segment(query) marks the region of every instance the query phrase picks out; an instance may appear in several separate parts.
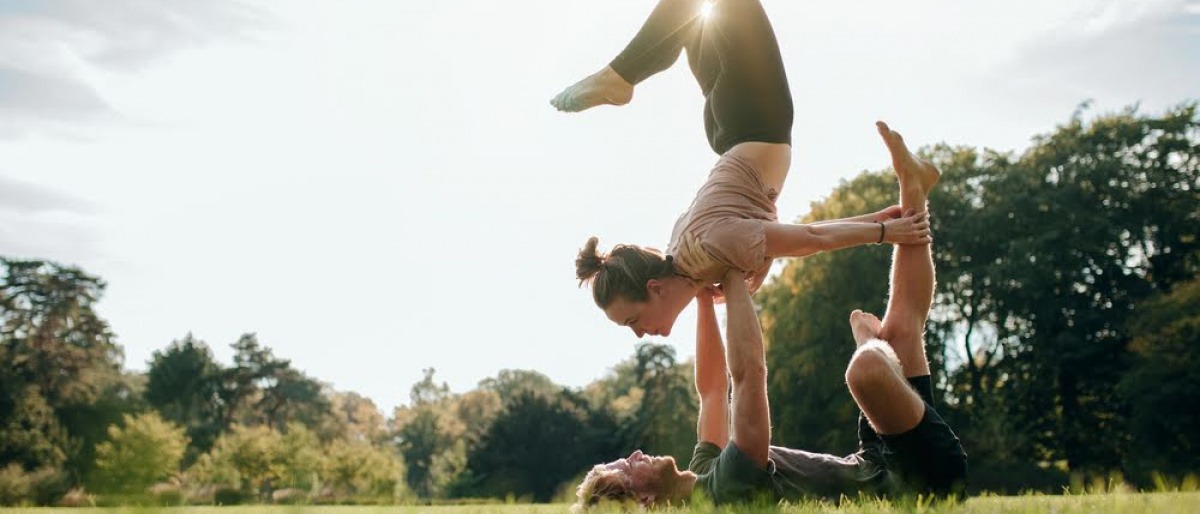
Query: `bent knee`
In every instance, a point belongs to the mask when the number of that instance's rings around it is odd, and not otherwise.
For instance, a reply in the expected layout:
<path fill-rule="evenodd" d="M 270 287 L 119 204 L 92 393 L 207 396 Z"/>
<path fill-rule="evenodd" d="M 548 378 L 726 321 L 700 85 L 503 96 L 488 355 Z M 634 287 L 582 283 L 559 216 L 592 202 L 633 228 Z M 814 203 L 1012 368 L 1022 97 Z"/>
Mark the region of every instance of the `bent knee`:
<path fill-rule="evenodd" d="M 846 382 L 851 389 L 868 388 L 893 379 L 897 375 L 902 376 L 899 361 L 893 349 L 885 342 L 877 340 L 864 344 L 858 348 L 852 357 L 846 371 Z"/>

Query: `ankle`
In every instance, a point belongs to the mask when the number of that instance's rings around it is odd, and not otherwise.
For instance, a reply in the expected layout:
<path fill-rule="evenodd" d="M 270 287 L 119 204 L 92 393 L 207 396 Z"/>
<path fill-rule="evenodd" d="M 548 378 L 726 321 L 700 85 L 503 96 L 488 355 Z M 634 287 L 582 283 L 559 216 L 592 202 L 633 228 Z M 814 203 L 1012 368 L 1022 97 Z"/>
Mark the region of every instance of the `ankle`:
<path fill-rule="evenodd" d="M 601 69 L 597 76 L 605 83 L 614 87 L 625 88 L 631 88 L 634 86 L 627 81 L 609 65 Z"/>
<path fill-rule="evenodd" d="M 900 196 L 901 206 L 905 211 L 912 209 L 919 211 L 924 211 L 927 207 L 928 197 L 924 189 L 918 186 L 909 186 L 907 185 L 902 187 Z"/>

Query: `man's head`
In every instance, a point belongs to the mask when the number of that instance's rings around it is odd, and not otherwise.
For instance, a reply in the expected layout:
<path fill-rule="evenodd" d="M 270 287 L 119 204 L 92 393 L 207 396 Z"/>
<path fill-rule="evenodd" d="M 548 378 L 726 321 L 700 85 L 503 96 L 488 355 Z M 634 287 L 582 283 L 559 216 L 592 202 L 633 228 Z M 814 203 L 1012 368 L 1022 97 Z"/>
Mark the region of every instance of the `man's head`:
<path fill-rule="evenodd" d="M 572 508 L 572 512 L 580 512 L 603 501 L 635 502 L 643 506 L 663 505 L 689 499 L 697 475 L 689 471 L 679 471 L 674 458 L 669 456 L 648 456 L 637 450 L 627 457 L 609 463 L 596 465 L 587 475 L 577 489 L 577 502 Z"/>

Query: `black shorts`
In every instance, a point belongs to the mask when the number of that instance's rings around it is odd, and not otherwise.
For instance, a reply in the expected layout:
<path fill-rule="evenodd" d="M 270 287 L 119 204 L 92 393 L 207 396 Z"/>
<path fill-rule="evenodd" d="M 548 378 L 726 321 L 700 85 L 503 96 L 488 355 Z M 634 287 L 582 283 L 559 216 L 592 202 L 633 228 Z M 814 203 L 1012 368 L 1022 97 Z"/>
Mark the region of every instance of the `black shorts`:
<path fill-rule="evenodd" d="M 907 379 L 925 403 L 925 410 L 920 423 L 910 431 L 895 435 L 878 435 L 866 422 L 864 416 L 860 420 L 860 443 L 864 451 L 885 466 L 901 493 L 933 494 L 940 496 L 956 495 L 961 496 L 964 492 L 967 473 L 967 457 L 959 439 L 932 405 L 932 390 L 930 376 L 922 376 Z"/>
<path fill-rule="evenodd" d="M 759 0 L 723 0 L 712 3 L 714 11 L 710 19 L 701 15 L 703 0 L 659 0 L 643 26 L 620 54 L 610 62 L 610 67 L 628 83 L 635 85 L 671 66 L 686 47 L 689 66 L 706 100 L 704 110 L 705 131 L 712 149 L 720 156 L 741 142 L 791 143 L 794 109 L 789 85 L 774 30 Z"/>

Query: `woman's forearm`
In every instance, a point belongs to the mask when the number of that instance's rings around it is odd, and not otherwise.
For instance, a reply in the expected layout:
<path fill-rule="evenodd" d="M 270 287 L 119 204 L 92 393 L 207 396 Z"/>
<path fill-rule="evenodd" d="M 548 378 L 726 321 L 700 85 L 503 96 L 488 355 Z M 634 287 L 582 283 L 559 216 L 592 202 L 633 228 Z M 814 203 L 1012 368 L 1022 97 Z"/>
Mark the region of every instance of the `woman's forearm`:
<path fill-rule="evenodd" d="M 829 251 L 878 241 L 880 224 L 875 223 L 840 221 L 832 221 L 821 224 L 792 224 L 768 223 L 765 227 L 767 253 L 771 258 L 786 257 L 803 257 L 823 251 Z"/>
<path fill-rule="evenodd" d="M 831 251 L 866 244 L 880 242 L 881 225 L 875 222 L 835 221 L 812 227 L 813 234 L 816 236 L 820 251 Z"/>
<path fill-rule="evenodd" d="M 820 226 L 835 223 L 853 222 L 854 223 L 872 223 L 876 221 L 876 213 L 868 213 L 851 217 L 818 221 L 808 224 L 811 226 Z"/>

